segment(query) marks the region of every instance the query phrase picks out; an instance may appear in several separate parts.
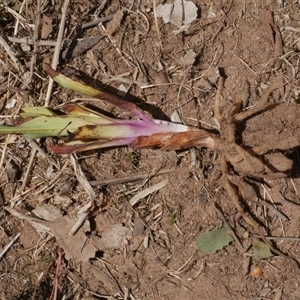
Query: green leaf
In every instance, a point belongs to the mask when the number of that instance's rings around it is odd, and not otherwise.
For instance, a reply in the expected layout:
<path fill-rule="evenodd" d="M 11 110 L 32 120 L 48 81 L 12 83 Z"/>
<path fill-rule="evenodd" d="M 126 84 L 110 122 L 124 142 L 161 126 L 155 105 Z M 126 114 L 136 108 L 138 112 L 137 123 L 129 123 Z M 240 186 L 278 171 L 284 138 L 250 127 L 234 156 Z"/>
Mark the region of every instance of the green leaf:
<path fill-rule="evenodd" d="M 44 63 L 43 67 L 46 73 L 51 76 L 54 81 L 63 87 L 80 93 L 88 96 L 95 97 L 112 104 L 130 112 L 142 120 L 152 122 L 135 104 L 127 101 L 113 94 L 108 93 L 102 90 L 94 88 L 85 84 L 73 80 L 59 73 L 52 68 L 48 65 Z"/>
<path fill-rule="evenodd" d="M 0 134 L 23 134 L 27 137 L 34 139 L 53 136 L 65 137 L 69 135 L 68 131 L 69 132 L 75 132 L 78 128 L 86 125 L 90 125 L 90 119 L 86 120 L 87 119 L 83 117 L 63 116 L 46 116 L 42 115 L 28 120 L 24 120 L 23 123 L 15 126 L 10 126 L 0 125 Z M 97 121 L 96 117 L 93 121 Z"/>
<path fill-rule="evenodd" d="M 229 234 L 229 230 L 226 226 L 222 228 L 213 230 L 205 233 L 198 238 L 196 244 L 197 249 L 198 249 L 203 252 L 209 253 L 213 253 L 221 249 L 225 246 L 227 246 L 231 241 L 232 243 L 233 239 Z"/>
<path fill-rule="evenodd" d="M 268 258 L 272 256 L 273 256 L 268 246 L 264 243 L 260 241 L 255 241 L 254 243 L 253 241 L 254 254 L 254 258 L 255 260 L 259 260 L 264 258 Z"/>
<path fill-rule="evenodd" d="M 43 116 L 41 115 L 48 116 L 55 116 L 56 114 L 52 111 L 49 109 L 45 107 L 25 107 L 23 108 L 22 109 L 22 113 L 21 111 L 20 116 L 23 118 L 34 117 Z"/>

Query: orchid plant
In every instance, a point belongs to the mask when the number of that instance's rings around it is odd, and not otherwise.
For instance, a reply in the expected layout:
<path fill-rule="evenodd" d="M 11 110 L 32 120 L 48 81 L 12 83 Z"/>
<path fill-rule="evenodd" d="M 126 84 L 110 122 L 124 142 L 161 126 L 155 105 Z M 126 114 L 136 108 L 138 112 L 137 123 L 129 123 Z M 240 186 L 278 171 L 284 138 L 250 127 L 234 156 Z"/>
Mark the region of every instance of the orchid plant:
<path fill-rule="evenodd" d="M 56 82 L 63 87 L 76 91 L 88 96 L 95 97 L 112 104 L 129 112 L 135 117 L 131 119 L 122 119 L 112 118 L 87 108 L 82 105 L 74 103 L 66 103 L 58 108 L 64 114 L 58 114 L 46 107 L 24 107 L 20 114 L 22 120 L 14 126 L 0 125 L 0 134 L 23 134 L 27 137 L 35 139 L 45 137 L 55 136 L 61 138 L 65 142 L 52 146 L 48 149 L 58 154 L 67 154 L 108 147 L 121 146 L 127 145 L 133 148 L 159 148 L 163 150 L 177 150 L 194 146 L 199 147 L 206 147 L 214 149 L 216 141 L 218 140 L 216 136 L 204 130 L 195 127 L 149 118 L 134 104 L 114 95 L 89 86 L 73 80 L 57 72 L 48 65 L 44 65 L 44 70 Z"/>

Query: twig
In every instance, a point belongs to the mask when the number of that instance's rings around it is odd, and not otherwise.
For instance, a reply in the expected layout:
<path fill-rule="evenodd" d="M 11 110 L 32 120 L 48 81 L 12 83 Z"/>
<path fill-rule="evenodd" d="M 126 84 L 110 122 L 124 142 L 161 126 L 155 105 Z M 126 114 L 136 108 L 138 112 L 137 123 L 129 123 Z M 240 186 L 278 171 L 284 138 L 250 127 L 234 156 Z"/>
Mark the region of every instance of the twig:
<path fill-rule="evenodd" d="M 296 32 L 300 32 L 300 29 L 298 28 L 291 27 L 289 26 L 285 26 L 284 29 L 285 30 Z"/>
<path fill-rule="evenodd" d="M 79 229 L 85 221 L 89 214 L 92 206 L 92 202 L 90 202 L 83 208 L 85 209 L 79 216 L 77 220 L 70 230 L 69 230 L 68 234 L 72 236 L 76 234 Z"/>
<path fill-rule="evenodd" d="M 282 220 L 284 221 L 288 221 L 289 219 L 284 214 L 279 211 L 274 203 L 274 202 L 271 196 L 268 191 L 264 185 L 263 183 L 262 185 L 264 191 L 268 196 L 273 203 L 273 205 L 272 205 L 266 201 L 262 199 L 260 199 L 260 203 L 268 208 L 278 217 Z"/>
<path fill-rule="evenodd" d="M 107 37 L 112 44 L 115 49 L 119 54 L 128 67 L 131 67 L 131 65 L 128 61 L 124 56 L 122 52 L 110 34 L 108 34 L 108 33 L 102 23 L 101 26 L 100 26 L 105 33 Z"/>
<path fill-rule="evenodd" d="M 22 71 L 23 73 L 24 69 L 20 62 L 15 55 L 11 48 L 2 36 L 0 36 L 0 43 L 8 54 L 17 69 Z"/>
<path fill-rule="evenodd" d="M 139 201 L 147 196 L 152 193 L 156 191 L 157 191 L 162 188 L 168 183 L 168 179 L 166 179 L 150 187 L 145 189 L 137 194 L 129 200 L 130 205 L 133 206 L 139 202 Z"/>
<path fill-rule="evenodd" d="M 215 205 L 215 208 L 218 212 L 222 220 L 228 228 L 232 234 L 234 239 L 235 239 L 238 244 L 240 247 L 243 252 L 244 250 L 243 246 L 235 232 L 234 232 L 232 228 L 226 219 L 224 215 L 217 205 Z"/>
<path fill-rule="evenodd" d="M 35 147 L 31 153 L 30 159 L 28 164 L 27 166 L 26 173 L 25 173 L 21 188 L 21 193 L 24 192 L 26 186 L 32 169 L 34 163 L 35 157 L 37 153 L 38 152 L 36 148 Z"/>
<path fill-rule="evenodd" d="M 66 0 L 63 7 L 62 12 L 62 16 L 61 21 L 59 26 L 59 30 L 57 40 L 56 46 L 54 52 L 52 63 L 51 65 L 53 69 L 56 69 L 59 59 L 62 43 L 63 36 L 65 27 L 67 12 L 70 0 Z M 47 92 L 45 102 L 45 107 L 48 107 L 49 105 L 52 92 L 53 84 L 53 80 L 54 79 L 50 78 Z"/>
<path fill-rule="evenodd" d="M 83 187 L 88 195 L 90 200 L 88 204 L 84 206 L 83 211 L 76 222 L 72 227 L 69 232 L 70 235 L 74 235 L 82 225 L 86 219 L 94 202 L 96 196 L 94 191 L 81 169 L 76 160 L 74 155 L 71 155 L 71 162 L 73 165 L 74 171 L 78 181 Z"/>
<path fill-rule="evenodd" d="M 238 56 L 233 53 L 234 56 L 239 59 L 241 63 L 245 66 L 257 77 L 258 75 L 244 60 Z"/>
<path fill-rule="evenodd" d="M 111 300 L 113 300 L 112 296 L 110 295 L 99 294 L 92 291 L 88 289 L 85 290 L 92 295 L 97 296 L 95 297 Z"/>
<path fill-rule="evenodd" d="M 7 244 L 0 254 L 0 261 L 4 255 L 10 248 L 20 236 L 21 235 L 20 231 L 11 241 L 11 242 L 8 243 L 10 244 Z"/>
<path fill-rule="evenodd" d="M 63 260 L 64 251 L 61 247 L 58 252 L 58 256 L 56 261 L 56 265 L 55 276 L 53 280 L 53 285 L 52 292 L 50 298 L 51 300 L 55 300 L 57 299 L 58 289 L 58 281 L 61 273 L 65 266 Z"/>
<path fill-rule="evenodd" d="M 34 66 L 35 68 L 37 54 L 38 50 L 38 46 L 36 42 L 38 40 L 39 36 L 39 31 L 41 23 L 41 17 L 40 19 L 41 13 L 41 9 L 40 0 L 38 0 L 37 3 L 37 11 L 38 13 L 36 19 L 33 36 L 34 45 L 32 54 L 31 58 L 30 67 L 30 73 L 26 83 L 25 82 L 25 86 L 27 86 L 31 83 L 33 76 Z"/>
<path fill-rule="evenodd" d="M 57 42 L 56 41 L 48 40 L 39 40 L 35 42 L 35 41 L 28 37 L 19 38 L 10 36 L 5 37 L 10 41 L 16 43 L 31 45 L 37 44 L 35 45 L 40 46 L 56 46 Z"/>
<path fill-rule="evenodd" d="M 17 34 L 20 21 L 24 22 L 25 24 L 26 20 L 26 19 L 22 17 L 21 13 L 22 13 L 25 6 L 27 2 L 28 1 L 22 1 L 22 3 L 18 13 L 14 11 L 12 12 L 14 13 L 11 12 L 14 16 L 16 19 L 16 21 L 14 29 L 14 36 L 18 35 Z M 6 7 L 7 9 L 9 8 L 7 7 Z"/>
<path fill-rule="evenodd" d="M 48 184 L 49 185 L 45 185 L 40 189 L 34 192 L 36 193 L 33 194 L 37 195 L 45 191 L 47 191 L 54 187 L 52 186 L 55 185 L 57 180 L 58 182 L 59 178 L 61 178 L 63 170 L 68 166 L 69 162 L 69 160 L 66 160 L 66 161 L 62 167 L 60 169 L 57 175 L 53 178 L 52 178 Z"/>
<path fill-rule="evenodd" d="M 197 260 L 195 260 L 195 256 L 194 254 L 192 255 L 185 261 L 183 265 L 182 265 L 176 270 L 169 271 L 168 274 L 172 276 L 176 277 L 182 273 L 187 271 L 190 266 Z"/>
<path fill-rule="evenodd" d="M 97 8 L 94 14 L 95 16 L 99 16 L 99 15 L 102 11 L 108 2 L 110 0 L 103 0 L 99 7 Z"/>
<path fill-rule="evenodd" d="M 92 181 L 88 182 L 93 186 L 99 186 L 115 184 L 119 184 L 124 183 L 141 180 L 148 178 L 165 174 L 170 173 L 175 171 L 175 168 L 171 168 L 173 169 L 166 169 L 158 171 L 147 172 L 139 173 L 141 174 L 131 175 L 119 178 L 115 178 L 99 180 Z"/>
<path fill-rule="evenodd" d="M 0 160 L 0 169 L 1 171 L 4 162 L 5 156 L 7 150 L 8 142 L 10 138 L 11 135 L 9 134 L 6 138 L 2 152 Z M 0 174 L 0 178 L 1 177 L 4 171 L 4 168 L 3 170 Z"/>
<path fill-rule="evenodd" d="M 84 24 L 80 25 L 77 26 L 76 29 L 78 31 L 91 28 L 108 21 L 112 20 L 114 16 L 114 14 L 112 14 L 102 18 L 97 18 L 94 20 Z"/>
<path fill-rule="evenodd" d="M 157 1 L 153 0 L 153 13 L 155 22 L 155 26 L 159 41 L 161 49 L 163 48 L 162 42 L 161 35 L 159 28 L 157 16 L 156 9 L 156 2 Z"/>
<path fill-rule="evenodd" d="M 47 153 L 40 147 L 36 141 L 37 140 L 35 140 L 28 138 L 25 137 L 25 140 L 29 143 L 30 147 L 36 150 L 37 151 L 45 158 L 47 157 Z"/>
<path fill-rule="evenodd" d="M 222 122 L 222 118 L 220 110 L 220 100 L 221 100 L 224 83 L 224 77 L 220 76 L 218 80 L 218 87 L 216 93 L 214 107 L 214 118 L 217 120 L 219 128 Z"/>
<path fill-rule="evenodd" d="M 58 35 L 57 42 L 54 52 L 53 60 L 52 63 L 52 67 L 56 69 L 57 64 L 58 64 L 60 52 L 61 48 L 65 25 L 66 18 L 68 6 L 69 4 L 69 0 L 66 0 L 63 7 L 62 14 L 62 18 L 60 23 Z M 31 172 L 35 157 L 37 153 L 36 147 L 31 154 L 30 160 L 24 178 L 21 189 L 21 192 L 24 191 L 25 187 L 27 184 L 28 179 Z M 46 97 L 44 106 L 47 107 L 49 106 L 52 90 L 53 84 L 53 80 L 50 78 Z"/>
<path fill-rule="evenodd" d="M 180 118 L 182 123 L 185 124 L 187 123 L 185 122 L 184 121 L 183 112 L 181 103 L 180 102 L 180 98 L 181 92 L 183 88 L 184 83 L 186 80 L 188 74 L 191 70 L 192 66 L 192 64 L 188 66 L 184 73 L 184 75 L 179 87 L 176 99 L 177 103 L 178 110 L 179 108 L 180 110 Z"/>
<path fill-rule="evenodd" d="M 90 184 L 86 178 L 83 172 L 78 164 L 77 160 L 74 155 L 71 155 L 70 158 L 72 164 L 74 169 L 75 174 L 79 183 L 81 184 L 88 195 L 90 200 L 93 201 L 94 201 L 96 196 L 94 191 Z"/>
<path fill-rule="evenodd" d="M 297 196 L 299 196 L 299 194 L 294 182 L 292 178 L 291 179 L 291 183 Z"/>
<path fill-rule="evenodd" d="M 300 237 L 294 237 L 278 236 L 266 236 L 264 237 L 268 240 L 280 240 L 291 241 L 295 241 L 299 242 L 300 241 Z M 257 238 L 260 238 L 260 236 L 256 234 L 252 235 Z"/>
<path fill-rule="evenodd" d="M 107 264 L 103 263 L 103 266 L 109 274 L 110 277 L 113 281 L 115 285 L 119 291 L 120 294 L 123 298 L 123 294 L 124 295 L 122 290 L 119 284 L 109 269 L 106 265 Z"/>

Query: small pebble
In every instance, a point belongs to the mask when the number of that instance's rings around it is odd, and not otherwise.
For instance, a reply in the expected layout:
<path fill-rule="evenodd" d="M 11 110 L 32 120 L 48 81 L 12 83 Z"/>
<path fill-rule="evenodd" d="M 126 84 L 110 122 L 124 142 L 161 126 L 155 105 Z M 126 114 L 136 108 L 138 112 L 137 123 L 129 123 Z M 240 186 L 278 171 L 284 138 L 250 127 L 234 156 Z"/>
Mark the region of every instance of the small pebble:
<path fill-rule="evenodd" d="M 254 278 L 258 278 L 262 276 L 263 271 L 262 267 L 257 265 L 258 266 L 255 266 L 251 269 L 250 276 Z"/>

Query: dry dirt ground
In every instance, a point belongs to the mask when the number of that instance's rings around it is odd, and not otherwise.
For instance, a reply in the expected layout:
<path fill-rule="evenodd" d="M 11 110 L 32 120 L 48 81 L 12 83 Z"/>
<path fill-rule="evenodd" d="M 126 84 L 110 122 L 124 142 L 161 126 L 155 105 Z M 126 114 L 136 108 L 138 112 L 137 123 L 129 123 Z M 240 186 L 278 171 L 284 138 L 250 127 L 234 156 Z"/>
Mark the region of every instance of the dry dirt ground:
<path fill-rule="evenodd" d="M 74 157 L 55 155 L 49 152 L 44 157 L 39 149 L 34 157 L 35 146 L 21 135 L 1 136 L 0 252 L 19 233 L 19 237 L 0 258 L 0 299 L 84 299 L 150 299 L 300 299 L 299 270 L 296 262 L 300 262 L 298 238 L 300 224 L 299 209 L 300 174 L 297 150 L 283 152 L 293 160 L 295 165 L 287 178 L 273 179 L 252 177 L 247 179 L 256 190 L 254 202 L 241 201 L 243 206 L 257 221 L 269 236 L 288 237 L 292 239 L 274 239 L 271 245 L 289 257 L 277 255 L 255 262 L 252 246 L 254 231 L 237 212 L 223 185 L 219 154 L 207 149 L 192 149 L 176 152 L 164 152 L 157 150 L 145 150 L 135 151 L 126 147 L 87 152 Z M 165 119 L 176 111 L 182 122 L 217 132 L 218 125 L 214 118 L 214 106 L 219 71 L 225 74 L 222 111 L 226 111 L 236 99 L 242 99 L 244 108 L 252 106 L 272 82 L 279 81 L 286 85 L 269 98 L 269 102 L 297 103 L 299 99 L 300 1 L 209 1 L 191 0 L 197 7 L 196 18 L 185 31 L 155 16 L 153 6 L 155 1 L 132 1 L 110 0 L 101 8 L 96 1 L 73 1 L 68 5 L 63 40 L 64 56 L 60 58 L 57 69 L 68 76 L 83 76 L 127 92 L 126 99 L 138 102 L 142 108 L 156 118 Z M 61 20 L 63 3 L 59 1 L 1 1 L 0 14 L 1 36 L 8 42 L 9 50 L 0 47 L 0 95 L 1 123 L 14 124 L 21 106 L 44 106 L 49 80 L 42 68 L 42 63 L 52 61 Z M 216 205 L 242 241 L 242 249 L 235 241 L 217 253 L 203 253 L 196 249 L 196 240 L 201 234 L 224 225 Z M 35 217 L 33 210 L 45 204 L 47 213 L 54 206 L 62 216 L 47 229 L 40 227 L 27 217 Z M 94 194 L 97 206 L 88 217 L 83 228 L 73 238 L 67 233 L 80 214 L 80 209 L 89 202 L 89 193 Z M 62 103 L 83 97 L 54 84 L 49 104 L 52 109 Z M 166 184 L 131 207 L 129 200 L 140 192 L 162 182 Z M 75 47 L 78 39 L 102 37 L 100 41 L 90 49 L 82 53 Z M 127 117 L 123 112 L 100 102 L 88 102 L 118 117 Z M 95 13 L 101 18 L 113 15 L 102 23 L 78 31 L 78 26 L 95 20 Z M 145 172 L 152 174 L 163 169 L 169 173 L 129 182 L 132 177 Z M 58 139 L 39 139 L 38 144 L 43 151 Z M 258 264 L 262 269 L 261 276 L 253 276 L 251 269 Z M 116 236 L 127 240 L 112 245 L 116 240 L 112 228 L 116 229 Z M 279 30 L 271 22 L 265 10 L 273 12 L 273 19 Z M 20 43 L 22 38 L 31 38 L 35 44 Z M 40 39 L 53 42 L 45 45 L 37 44 Z M 91 183 L 92 191 L 88 190 L 85 180 Z M 9 54 L 10 50 L 16 56 L 16 63 Z M 97 249 L 95 256 L 86 249 Z M 117 180 L 125 177 L 124 183 Z"/>

